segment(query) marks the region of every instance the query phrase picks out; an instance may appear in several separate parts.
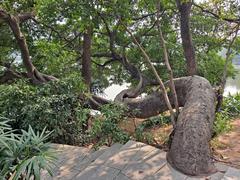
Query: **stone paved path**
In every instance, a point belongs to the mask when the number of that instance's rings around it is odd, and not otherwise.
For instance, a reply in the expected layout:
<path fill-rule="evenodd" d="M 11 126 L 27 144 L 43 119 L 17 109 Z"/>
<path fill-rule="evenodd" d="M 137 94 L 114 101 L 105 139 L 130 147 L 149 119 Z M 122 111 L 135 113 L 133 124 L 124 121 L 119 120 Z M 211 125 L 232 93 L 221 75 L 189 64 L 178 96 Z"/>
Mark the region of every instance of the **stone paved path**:
<path fill-rule="evenodd" d="M 230 167 L 220 163 L 215 163 L 219 171 L 211 176 L 205 177 L 193 177 L 187 176 L 173 169 L 166 161 L 166 153 L 163 151 L 154 147 L 138 142 L 130 141 L 124 145 L 116 144 L 110 147 L 104 147 L 95 152 L 86 148 L 64 145 L 53 145 L 59 152 L 57 166 L 54 170 L 54 177 L 47 176 L 46 172 L 42 172 L 42 180 L 54 180 L 58 179 L 63 180 L 142 180 L 213 180 L 240 180 L 240 170 Z"/>

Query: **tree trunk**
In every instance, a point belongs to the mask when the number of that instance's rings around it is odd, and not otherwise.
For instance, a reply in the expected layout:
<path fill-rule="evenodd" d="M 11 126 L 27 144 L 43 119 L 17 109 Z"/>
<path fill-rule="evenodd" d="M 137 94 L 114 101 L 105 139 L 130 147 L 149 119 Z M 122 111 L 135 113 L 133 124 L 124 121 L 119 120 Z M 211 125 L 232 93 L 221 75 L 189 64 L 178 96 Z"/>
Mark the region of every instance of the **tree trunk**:
<path fill-rule="evenodd" d="M 193 75 L 197 74 L 197 66 L 195 58 L 195 52 L 193 44 L 192 39 L 190 28 L 190 15 L 192 3 L 191 1 L 183 2 L 180 0 L 176 0 L 177 6 L 179 10 L 180 14 L 180 26 L 181 34 L 182 44 L 187 65 L 187 71 L 188 75 Z"/>
<path fill-rule="evenodd" d="M 174 79 L 174 83 L 176 88 L 176 92 L 178 97 L 179 106 L 183 107 L 178 117 L 169 152 L 167 156 L 169 162 L 173 167 L 186 174 L 193 175 L 199 175 L 208 174 L 216 171 L 211 158 L 211 153 L 209 143 L 212 133 L 213 122 L 215 117 L 215 94 L 209 82 L 204 78 L 197 76 L 189 76 L 180 78 Z M 127 105 L 130 111 L 138 110 L 135 116 L 139 118 L 147 118 L 168 110 L 168 107 L 164 100 L 163 92 L 156 92 L 141 99 L 124 98 L 123 103 Z M 109 103 L 100 98 L 92 97 L 99 103 L 104 104 Z M 172 94 L 169 94 L 169 99 L 173 107 L 174 105 L 174 98 Z M 164 84 L 169 87 L 169 82 Z"/>
<path fill-rule="evenodd" d="M 21 14 L 18 16 L 16 16 L 9 14 L 3 10 L 0 10 L 0 19 L 2 19 L 7 22 L 9 26 L 12 31 L 21 52 L 21 56 L 23 61 L 23 63 L 27 71 L 27 75 L 31 80 L 34 84 L 40 84 L 48 81 L 55 80 L 56 80 L 56 78 L 52 76 L 47 76 L 49 75 L 42 74 L 36 69 L 32 63 L 30 56 L 28 47 L 25 36 L 23 34 L 21 31 L 19 23 L 24 21 L 30 18 L 31 18 L 32 13 L 26 13 L 26 15 L 22 14 Z"/>
<path fill-rule="evenodd" d="M 211 153 L 209 145 L 209 142 L 211 139 L 213 123 L 215 116 L 215 95 L 213 90 L 210 84 L 206 79 L 194 76 L 187 84 L 189 85 L 184 88 L 186 93 L 185 98 L 186 100 L 182 110 L 178 118 L 170 150 L 167 157 L 170 164 L 177 169 L 182 172 L 189 175 L 201 175 L 208 174 L 212 173 L 216 171 L 211 158 Z"/>
<path fill-rule="evenodd" d="M 88 27 L 87 32 L 84 33 L 83 38 L 83 50 L 82 67 L 82 76 L 89 90 L 90 90 L 91 82 L 91 45 L 92 31 L 90 27 L 89 29 Z"/>

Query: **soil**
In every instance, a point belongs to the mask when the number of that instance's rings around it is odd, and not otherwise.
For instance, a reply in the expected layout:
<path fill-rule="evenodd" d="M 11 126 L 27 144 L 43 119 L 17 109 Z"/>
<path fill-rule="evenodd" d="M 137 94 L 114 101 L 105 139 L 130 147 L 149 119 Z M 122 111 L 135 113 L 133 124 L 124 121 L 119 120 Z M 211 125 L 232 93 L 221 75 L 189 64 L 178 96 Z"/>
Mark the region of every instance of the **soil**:
<path fill-rule="evenodd" d="M 224 162 L 230 166 L 233 166 L 237 168 L 240 168 L 240 119 L 236 119 L 231 122 L 232 128 L 233 129 L 229 132 L 221 135 L 213 139 L 211 142 L 212 147 L 214 154 L 215 159 Z"/>

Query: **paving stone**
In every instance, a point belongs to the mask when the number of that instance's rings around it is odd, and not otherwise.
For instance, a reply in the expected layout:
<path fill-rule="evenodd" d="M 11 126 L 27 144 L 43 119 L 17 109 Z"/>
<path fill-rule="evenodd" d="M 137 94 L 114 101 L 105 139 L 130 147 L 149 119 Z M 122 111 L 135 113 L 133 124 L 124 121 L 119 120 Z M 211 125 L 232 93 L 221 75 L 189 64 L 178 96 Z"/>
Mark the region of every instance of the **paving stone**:
<path fill-rule="evenodd" d="M 113 180 L 132 180 L 130 178 L 125 175 L 121 173 L 119 173 L 116 178 L 116 179 Z"/>
<path fill-rule="evenodd" d="M 216 164 L 215 162 L 215 165 L 218 171 L 223 172 L 225 173 L 228 169 L 230 167 L 226 165 L 227 164 L 217 162 Z"/>
<path fill-rule="evenodd" d="M 151 146 L 133 141 L 128 141 L 125 145 L 115 144 L 111 148 L 104 147 L 97 151 L 93 151 L 87 148 L 66 145 L 52 144 L 51 146 L 58 151 L 58 157 L 57 166 L 53 167 L 54 174 L 51 178 L 46 171 L 42 171 L 41 174 L 43 180 L 57 180 L 55 179 L 64 180 L 114 180 L 139 180 L 143 179 L 150 180 L 222 180 L 240 180 L 240 170 L 228 166 L 222 163 L 215 163 L 218 170 L 218 172 L 207 177 L 193 177 L 187 176 L 173 169 L 166 161 L 166 153 L 161 150 Z"/>
<path fill-rule="evenodd" d="M 162 167 L 157 173 L 151 176 L 146 177 L 145 179 L 148 180 L 184 180 L 188 177 L 187 176 L 179 172 L 174 169 L 167 163 L 167 164 Z"/>
<path fill-rule="evenodd" d="M 104 147 L 102 148 L 97 151 L 93 151 L 89 154 L 87 155 L 82 159 L 79 158 L 75 161 L 76 163 L 69 165 L 68 164 L 68 168 L 73 168 L 73 169 L 81 171 L 87 167 L 93 162 L 108 149 L 108 147 Z M 66 168 L 66 165 L 65 166 Z"/>
<path fill-rule="evenodd" d="M 143 143 L 138 143 L 133 141 L 129 141 L 123 146 L 122 147 L 119 152 L 111 157 L 106 161 L 105 166 L 106 166 L 121 170 L 130 162 L 133 160 L 136 154 L 141 148 L 142 147 L 147 145 Z"/>
<path fill-rule="evenodd" d="M 79 172 L 79 171 L 71 169 L 72 170 L 66 169 L 62 170 L 59 170 L 54 172 L 53 176 L 52 178 L 49 174 L 45 174 L 47 175 L 41 177 L 42 180 L 70 180 L 74 178 Z"/>
<path fill-rule="evenodd" d="M 71 162 L 73 158 L 74 159 L 81 159 L 85 157 L 85 156 L 89 154 L 89 149 L 85 148 L 80 148 L 78 147 L 74 148 L 73 146 L 69 146 L 67 147 L 63 147 L 67 149 L 58 148 L 56 153 L 58 158 L 57 163 L 58 166 L 60 166 L 65 163 L 65 162 L 70 160 Z"/>
<path fill-rule="evenodd" d="M 223 180 L 240 180 L 240 170 L 232 167 L 229 167 L 223 178 Z"/>
<path fill-rule="evenodd" d="M 154 174 L 160 169 L 167 163 L 166 158 L 166 153 L 160 150 L 155 148 L 154 152 L 149 154 L 149 156 L 143 157 L 141 160 L 137 161 L 133 161 L 128 164 L 122 171 L 122 173 L 134 180 L 140 179 L 144 179 L 149 176 Z"/>
<path fill-rule="evenodd" d="M 75 175 L 74 180 L 112 180 L 116 178 L 116 177 L 120 172 L 121 171 L 110 167 L 107 167 L 103 165 L 99 166 L 95 165 L 97 166 L 90 166 L 85 169 L 80 173 L 76 176 Z"/>
<path fill-rule="evenodd" d="M 150 157 L 153 152 L 153 151 L 158 150 L 159 150 L 159 153 L 163 153 L 161 152 L 165 153 L 165 152 L 154 147 L 146 144 L 144 144 L 144 145 L 140 147 L 139 151 L 137 152 L 135 156 L 134 161 L 142 161 L 147 158 Z"/>
<path fill-rule="evenodd" d="M 92 161 L 91 165 L 100 165 L 104 164 L 107 160 L 115 154 L 120 151 L 120 150 L 123 145 L 118 143 L 113 144 L 111 147 L 110 147 L 102 154 L 93 162 Z"/>
<path fill-rule="evenodd" d="M 212 175 L 207 177 L 207 179 L 212 180 L 221 180 L 223 178 L 224 174 L 225 173 L 218 172 Z"/>
<path fill-rule="evenodd" d="M 207 177 L 188 177 L 184 180 L 211 180 Z"/>
<path fill-rule="evenodd" d="M 62 169 L 67 168 L 65 169 L 70 169 L 74 167 L 74 166 L 80 162 L 88 156 L 89 156 L 89 152 L 83 151 L 81 150 L 83 149 L 69 149 L 71 150 L 61 151 L 58 155 L 58 159 L 56 163 L 57 167 L 61 168 Z"/>

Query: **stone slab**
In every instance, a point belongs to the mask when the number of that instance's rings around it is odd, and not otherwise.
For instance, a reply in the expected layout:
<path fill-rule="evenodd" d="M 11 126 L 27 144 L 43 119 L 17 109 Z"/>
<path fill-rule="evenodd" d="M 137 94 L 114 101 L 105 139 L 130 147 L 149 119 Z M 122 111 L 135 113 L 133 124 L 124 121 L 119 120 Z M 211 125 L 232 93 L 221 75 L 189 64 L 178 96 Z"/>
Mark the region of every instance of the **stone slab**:
<path fill-rule="evenodd" d="M 111 180 L 115 179 L 120 172 L 121 171 L 110 167 L 107 167 L 103 165 L 99 166 L 95 165 L 97 166 L 90 166 L 85 169 L 80 173 L 76 176 L 75 175 L 74 180 Z"/>
<path fill-rule="evenodd" d="M 110 167 L 121 170 L 124 169 L 124 168 L 127 164 L 133 160 L 137 153 L 141 148 L 142 147 L 147 145 L 143 143 L 134 142 L 136 141 L 129 141 L 123 146 L 122 147 L 119 152 L 108 159 L 104 165 Z"/>
<path fill-rule="evenodd" d="M 151 176 L 145 179 L 150 180 L 184 180 L 188 177 L 187 176 L 179 172 L 174 169 L 167 163 L 161 168 L 161 169 Z"/>
<path fill-rule="evenodd" d="M 223 180 L 240 180 L 240 170 L 232 167 L 229 167 L 223 178 Z"/>
<path fill-rule="evenodd" d="M 143 157 L 139 160 L 137 161 L 133 161 L 126 165 L 126 166 L 122 171 L 122 173 L 134 180 L 143 179 L 147 178 L 147 177 L 156 173 L 160 169 L 167 163 L 166 158 L 166 153 L 158 149 L 155 149 L 154 151 L 147 156 Z"/>
<path fill-rule="evenodd" d="M 93 162 L 92 161 L 91 165 L 100 165 L 104 164 L 107 160 L 120 151 L 120 150 L 123 145 L 118 143 L 113 144 L 111 147 L 110 147 L 102 154 Z"/>

